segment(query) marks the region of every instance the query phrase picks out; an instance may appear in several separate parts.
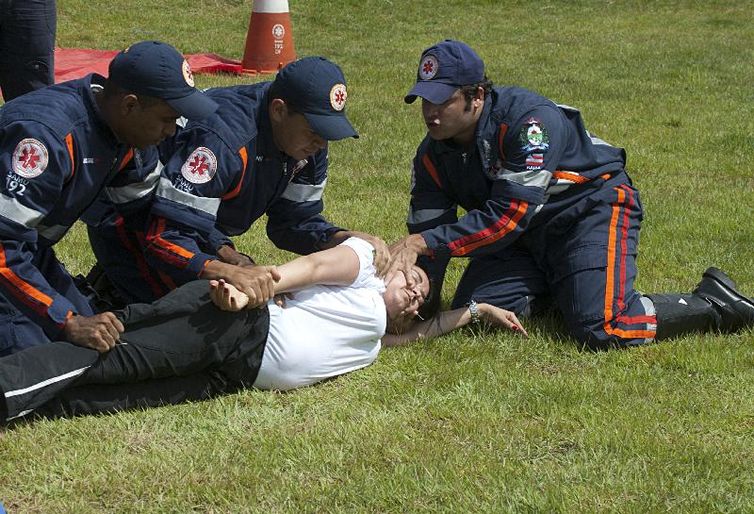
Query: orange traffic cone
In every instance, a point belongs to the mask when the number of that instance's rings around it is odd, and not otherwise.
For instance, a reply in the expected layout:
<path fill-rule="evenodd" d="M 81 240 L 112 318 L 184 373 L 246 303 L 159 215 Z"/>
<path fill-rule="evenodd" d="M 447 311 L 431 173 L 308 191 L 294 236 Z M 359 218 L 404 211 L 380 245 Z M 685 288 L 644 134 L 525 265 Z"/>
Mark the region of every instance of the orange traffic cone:
<path fill-rule="evenodd" d="M 253 0 L 253 3 L 242 64 L 243 71 L 253 73 L 273 73 L 296 58 L 293 40 L 289 9 L 287 0 Z"/>

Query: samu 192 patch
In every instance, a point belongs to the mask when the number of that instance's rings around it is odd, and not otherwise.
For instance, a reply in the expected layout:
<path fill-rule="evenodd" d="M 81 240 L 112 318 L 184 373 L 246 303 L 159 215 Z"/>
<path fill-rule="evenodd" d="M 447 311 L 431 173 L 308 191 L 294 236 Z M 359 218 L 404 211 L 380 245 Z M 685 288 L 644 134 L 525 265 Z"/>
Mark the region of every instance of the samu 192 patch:
<path fill-rule="evenodd" d="M 523 152 L 542 151 L 546 151 L 549 147 L 549 135 L 547 130 L 543 124 L 536 118 L 529 118 L 523 125 L 520 131 L 519 138 Z"/>
<path fill-rule="evenodd" d="M 33 138 L 25 138 L 18 143 L 12 157 L 12 167 L 14 172 L 19 176 L 30 179 L 41 175 L 45 170 L 49 161 L 48 152 L 44 144 L 38 140 Z"/>
<path fill-rule="evenodd" d="M 191 154 L 182 166 L 181 171 L 182 176 L 191 183 L 198 184 L 208 183 L 214 176 L 217 170 L 217 158 L 211 150 L 205 147 L 197 147 Z"/>

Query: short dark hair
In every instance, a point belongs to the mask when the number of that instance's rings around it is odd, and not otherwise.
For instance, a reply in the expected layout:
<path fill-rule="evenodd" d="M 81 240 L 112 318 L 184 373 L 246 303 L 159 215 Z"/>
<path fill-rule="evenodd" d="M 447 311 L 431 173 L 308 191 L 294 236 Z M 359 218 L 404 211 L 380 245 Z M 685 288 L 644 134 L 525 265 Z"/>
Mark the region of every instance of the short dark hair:
<path fill-rule="evenodd" d="M 418 311 L 418 316 L 422 319 L 428 319 L 434 316 L 438 312 L 441 301 L 441 295 L 442 283 L 434 277 L 429 276 L 429 288 L 428 293 L 423 304 Z"/>
<path fill-rule="evenodd" d="M 293 99 L 289 98 L 282 92 L 282 88 L 277 81 L 273 81 L 272 85 L 268 92 L 268 96 L 267 105 L 269 106 L 273 99 L 279 99 L 283 101 L 287 108 L 287 115 L 290 116 L 296 114 L 303 114 L 298 108 L 295 103 Z"/>
<path fill-rule="evenodd" d="M 277 98 L 285 102 L 289 110 L 295 113 L 299 112 L 295 105 L 295 101 L 286 95 L 283 90 L 284 88 L 280 80 L 273 80 L 272 84 L 269 89 L 268 94 L 268 103 Z"/>
<path fill-rule="evenodd" d="M 118 97 L 122 97 L 126 95 L 133 94 L 137 99 L 143 108 L 150 108 L 165 100 L 146 95 L 136 93 L 122 87 L 108 78 L 105 82 L 103 90 L 103 93 L 107 99 Z"/>
<path fill-rule="evenodd" d="M 471 109 L 471 102 L 475 97 L 479 88 L 483 88 L 485 96 L 489 95 L 491 91 L 493 86 L 493 82 L 485 75 L 482 81 L 474 84 L 462 86 L 461 85 L 460 90 L 465 98 L 466 103 L 465 110 L 467 111 Z"/>

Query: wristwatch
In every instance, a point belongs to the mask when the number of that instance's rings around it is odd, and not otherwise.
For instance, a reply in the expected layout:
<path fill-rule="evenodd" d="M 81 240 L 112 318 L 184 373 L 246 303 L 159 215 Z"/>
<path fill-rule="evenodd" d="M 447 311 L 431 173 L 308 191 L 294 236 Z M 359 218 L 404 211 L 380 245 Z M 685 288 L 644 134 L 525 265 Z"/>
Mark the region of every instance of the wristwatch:
<path fill-rule="evenodd" d="M 478 305 L 476 301 L 472 299 L 468 305 L 468 309 L 470 314 L 471 324 L 478 324 L 481 320 L 479 309 Z"/>

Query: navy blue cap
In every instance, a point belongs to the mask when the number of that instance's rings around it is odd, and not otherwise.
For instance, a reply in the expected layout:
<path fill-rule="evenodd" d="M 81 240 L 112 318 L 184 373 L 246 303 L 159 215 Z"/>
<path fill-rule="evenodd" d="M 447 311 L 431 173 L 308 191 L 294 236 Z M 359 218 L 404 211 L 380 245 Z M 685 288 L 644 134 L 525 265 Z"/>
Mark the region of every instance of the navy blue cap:
<path fill-rule="evenodd" d="M 341 70 L 337 65 L 322 57 L 305 57 L 287 65 L 278 72 L 271 90 L 295 110 L 304 116 L 314 132 L 326 140 L 338 140 L 350 137 L 358 138 L 358 134 L 346 117 L 345 109 L 347 97 L 346 80 Z"/>
<path fill-rule="evenodd" d="M 435 104 L 441 104 L 448 100 L 459 87 L 480 83 L 485 79 L 484 63 L 475 51 L 463 42 L 452 40 L 445 40 L 427 49 L 422 53 L 417 74 L 417 82 L 403 100 L 407 103 L 413 103 L 417 97 L 421 97 Z"/>
<path fill-rule="evenodd" d="M 189 65 L 181 53 L 169 44 L 157 41 L 144 41 L 134 44 L 117 54 L 109 64 L 109 79 L 122 88 L 130 92 L 162 99 L 181 115 L 189 119 L 199 119 L 207 117 L 217 109 L 216 103 L 194 87 L 194 79 Z"/>

